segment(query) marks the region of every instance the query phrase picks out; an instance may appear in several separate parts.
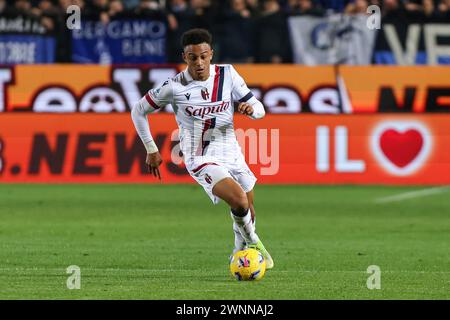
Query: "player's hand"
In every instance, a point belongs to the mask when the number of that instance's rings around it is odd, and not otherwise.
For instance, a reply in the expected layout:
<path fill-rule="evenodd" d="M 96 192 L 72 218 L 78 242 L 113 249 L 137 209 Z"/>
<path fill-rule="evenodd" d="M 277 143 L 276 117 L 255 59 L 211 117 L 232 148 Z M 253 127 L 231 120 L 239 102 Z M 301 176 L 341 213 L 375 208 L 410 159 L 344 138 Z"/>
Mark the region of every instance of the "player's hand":
<path fill-rule="evenodd" d="M 238 107 L 238 111 L 242 114 L 249 115 L 249 116 L 253 114 L 254 110 L 252 106 L 249 103 L 245 102 L 241 102 Z"/>
<path fill-rule="evenodd" d="M 153 153 L 148 153 L 146 157 L 146 163 L 148 167 L 148 171 L 154 176 L 160 179 L 161 181 L 161 175 L 159 169 L 160 164 L 161 166 L 162 160 L 161 156 L 159 152 L 155 152 Z"/>

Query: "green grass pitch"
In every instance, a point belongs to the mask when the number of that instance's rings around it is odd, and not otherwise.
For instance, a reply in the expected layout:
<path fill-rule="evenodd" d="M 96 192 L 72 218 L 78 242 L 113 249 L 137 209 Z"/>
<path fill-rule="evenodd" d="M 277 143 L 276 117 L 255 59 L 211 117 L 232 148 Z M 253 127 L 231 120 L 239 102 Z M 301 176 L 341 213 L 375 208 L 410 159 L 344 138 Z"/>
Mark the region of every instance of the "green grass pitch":
<path fill-rule="evenodd" d="M 424 196 L 377 204 L 377 199 L 422 189 L 425 187 L 341 186 L 271 186 L 257 185 L 255 189 L 255 205 L 257 213 L 257 231 L 274 258 L 275 266 L 260 282 L 236 282 L 229 273 L 228 258 L 233 246 L 232 222 L 225 204 L 214 206 L 198 185 L 0 185 L 0 299 L 329 299 L 450 299 L 450 190 Z M 68 290 L 66 267 L 77 264 L 81 271 L 81 289 Z M 366 269 L 371 265 L 378 265 L 381 271 L 381 289 L 368 290 L 366 282 L 369 276 Z"/>

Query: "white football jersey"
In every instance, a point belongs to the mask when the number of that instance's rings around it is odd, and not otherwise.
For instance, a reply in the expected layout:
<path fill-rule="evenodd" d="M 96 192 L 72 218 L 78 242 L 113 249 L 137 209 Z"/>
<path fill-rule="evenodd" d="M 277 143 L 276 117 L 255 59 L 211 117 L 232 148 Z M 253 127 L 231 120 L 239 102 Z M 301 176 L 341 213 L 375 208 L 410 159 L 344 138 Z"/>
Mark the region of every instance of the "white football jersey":
<path fill-rule="evenodd" d="M 149 90 L 139 103 L 145 113 L 151 113 L 168 104 L 172 105 L 179 128 L 180 148 L 183 153 L 184 160 L 188 169 L 210 161 L 226 164 L 235 162 L 242 154 L 234 132 L 233 118 L 235 101 L 244 102 L 257 102 L 258 108 L 256 108 L 251 118 L 259 118 L 264 116 L 264 109 L 261 103 L 254 98 L 241 76 L 237 73 L 232 65 L 210 65 L 210 77 L 204 81 L 193 80 L 187 69 L 164 82 L 160 87 Z"/>

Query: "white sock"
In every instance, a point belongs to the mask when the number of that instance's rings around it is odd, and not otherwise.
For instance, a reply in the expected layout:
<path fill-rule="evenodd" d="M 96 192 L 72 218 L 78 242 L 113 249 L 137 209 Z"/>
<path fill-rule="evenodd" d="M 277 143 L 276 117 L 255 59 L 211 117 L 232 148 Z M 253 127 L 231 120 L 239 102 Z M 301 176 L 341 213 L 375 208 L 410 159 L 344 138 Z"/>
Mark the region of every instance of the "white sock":
<path fill-rule="evenodd" d="M 239 251 L 244 249 L 247 243 L 241 234 L 239 230 L 239 228 L 235 221 L 234 223 L 233 221 L 233 229 L 235 238 L 234 239 L 235 246 L 233 251 L 233 255 L 234 254 Z M 256 232 L 256 216 L 253 221 L 253 225 Z"/>
<path fill-rule="evenodd" d="M 238 229 L 242 236 L 248 244 L 257 243 L 259 240 L 259 238 L 255 232 L 255 228 L 253 223 L 252 223 L 250 210 L 248 210 L 246 215 L 242 217 L 241 217 L 234 215 L 231 211 L 231 216 L 235 223 Z"/>
<path fill-rule="evenodd" d="M 241 234 L 239 230 L 238 226 L 234 221 L 233 226 L 234 236 L 235 236 L 234 240 L 235 246 L 233 252 L 234 255 L 236 252 L 244 249 L 246 245 L 246 241 L 245 240 Z"/>

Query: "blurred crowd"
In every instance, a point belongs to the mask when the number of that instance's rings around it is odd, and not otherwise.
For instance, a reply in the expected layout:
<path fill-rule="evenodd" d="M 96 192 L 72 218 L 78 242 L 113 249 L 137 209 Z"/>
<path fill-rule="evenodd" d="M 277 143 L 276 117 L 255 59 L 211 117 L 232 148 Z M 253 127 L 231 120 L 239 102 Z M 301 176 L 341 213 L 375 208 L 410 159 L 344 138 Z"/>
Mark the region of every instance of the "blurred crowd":
<path fill-rule="evenodd" d="M 425 21 L 450 21 L 450 0 L 165 0 L 26 0 L 0 0 L 0 16 L 17 14 L 26 15 L 38 20 L 47 30 L 60 38 L 57 62 L 70 62 L 70 42 L 65 26 L 66 12 L 69 5 L 77 5 L 81 10 L 82 19 L 97 20 L 107 24 L 111 19 L 140 17 L 165 20 L 168 26 L 167 47 L 168 62 L 181 62 L 181 49 L 179 43 L 182 32 L 195 27 L 206 28 L 212 32 L 215 43 L 214 47 L 217 60 L 222 62 L 287 63 L 292 61 L 287 17 L 294 15 L 303 15 L 324 16 L 332 13 L 367 14 L 367 7 L 374 4 L 379 6 L 383 17 L 393 19 L 404 17 Z"/>

